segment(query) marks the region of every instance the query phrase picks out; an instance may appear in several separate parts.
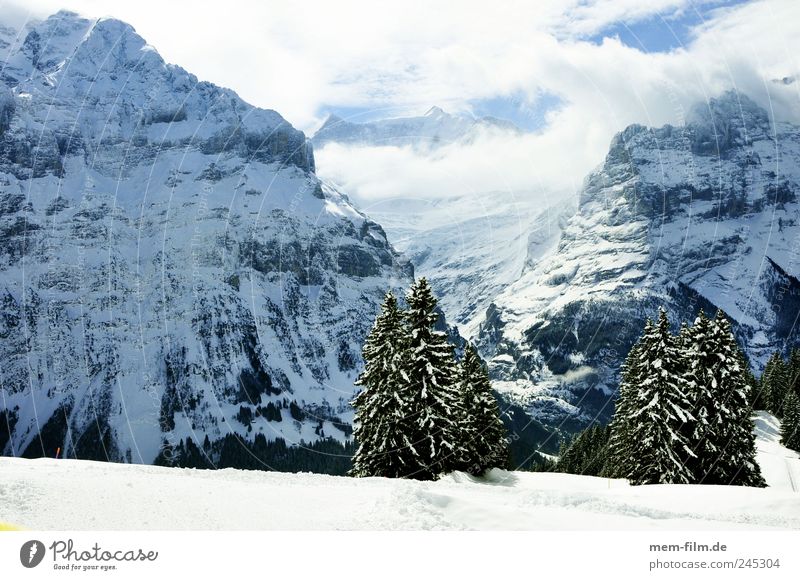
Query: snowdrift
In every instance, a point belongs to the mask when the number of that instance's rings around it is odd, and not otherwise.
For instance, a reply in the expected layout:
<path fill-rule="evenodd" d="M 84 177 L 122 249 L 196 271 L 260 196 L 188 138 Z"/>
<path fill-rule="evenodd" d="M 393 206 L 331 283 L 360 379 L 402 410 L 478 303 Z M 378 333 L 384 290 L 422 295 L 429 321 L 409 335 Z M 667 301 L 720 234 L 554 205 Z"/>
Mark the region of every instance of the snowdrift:
<path fill-rule="evenodd" d="M 161 530 L 184 529 L 236 530 L 300 529 L 331 530 L 375 529 L 408 530 L 479 529 L 489 530 L 552 529 L 590 530 L 595 529 L 800 529 L 800 497 L 795 487 L 800 475 L 800 456 L 779 444 L 779 422 L 766 412 L 755 415 L 760 462 L 770 487 L 764 489 L 717 486 L 664 485 L 631 487 L 625 481 L 565 474 L 493 471 L 480 479 L 456 472 L 434 483 L 376 478 L 356 479 L 305 473 L 297 474 L 232 470 L 206 471 L 72 460 L 0 458 L 0 521 L 31 529 L 124 530 Z"/>

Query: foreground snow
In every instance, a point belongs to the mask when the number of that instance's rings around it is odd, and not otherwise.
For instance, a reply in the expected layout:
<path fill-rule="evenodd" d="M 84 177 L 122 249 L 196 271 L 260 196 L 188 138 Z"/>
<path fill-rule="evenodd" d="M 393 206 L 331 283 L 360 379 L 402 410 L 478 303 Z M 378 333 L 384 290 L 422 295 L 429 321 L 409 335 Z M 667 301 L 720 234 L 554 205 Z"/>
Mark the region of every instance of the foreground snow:
<path fill-rule="evenodd" d="M 790 490 L 794 492 L 800 491 L 800 455 L 796 452 L 786 448 L 780 444 L 780 433 L 781 425 L 779 420 L 765 411 L 757 411 L 754 417 L 755 432 L 757 444 L 758 460 L 762 473 L 768 484 L 771 488 Z"/>
<path fill-rule="evenodd" d="M 754 416 L 758 445 L 758 459 L 770 488 L 764 489 L 718 486 L 667 485 L 630 487 L 625 481 L 565 474 L 494 471 L 480 479 L 458 472 L 436 482 L 368 478 L 358 479 L 311 474 L 295 474 L 233 470 L 206 471 L 72 460 L 0 458 L 0 521 L 32 529 L 121 530 L 134 529 L 507 529 L 800 529 L 800 497 L 796 490 L 800 475 L 800 456 L 779 444 L 780 421 L 762 411 Z"/>

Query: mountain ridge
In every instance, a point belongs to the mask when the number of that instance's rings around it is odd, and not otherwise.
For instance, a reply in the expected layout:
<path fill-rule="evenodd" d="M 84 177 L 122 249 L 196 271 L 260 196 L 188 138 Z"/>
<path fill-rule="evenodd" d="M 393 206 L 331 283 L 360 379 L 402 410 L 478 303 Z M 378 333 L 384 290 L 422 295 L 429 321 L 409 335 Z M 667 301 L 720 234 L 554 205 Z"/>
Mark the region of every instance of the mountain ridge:
<path fill-rule="evenodd" d="M 653 316 L 658 306 L 666 305 L 674 324 L 692 320 L 699 309 L 723 309 L 733 321 L 736 334 L 756 370 L 760 370 L 770 353 L 798 343 L 796 323 L 800 308 L 794 240 L 797 233 L 797 194 L 800 183 L 800 129 L 787 123 L 770 123 L 767 113 L 744 95 L 731 91 L 694 108 L 685 126 L 654 128 L 632 125 L 614 136 L 604 163 L 586 178 L 576 214 L 568 219 L 556 246 L 494 300 L 478 332 L 482 353 L 489 358 L 496 387 L 510 399 L 526 406 L 537 417 L 556 425 L 569 417 L 608 420 L 621 362 L 642 328 L 645 316 Z"/>
<path fill-rule="evenodd" d="M 313 150 L 306 138 L 276 112 L 249 106 L 232 91 L 201 81 L 178 66 L 167 64 L 128 24 L 112 19 L 90 20 L 62 11 L 16 35 L 6 29 L 2 37 L 8 65 L 3 68 L 0 100 L 0 355 L 3 359 L 0 452 L 10 455 L 74 457 L 148 463 L 182 448 L 190 440 L 213 460 L 232 465 L 235 450 L 219 445 L 231 437 L 240 448 L 262 437 L 298 449 L 329 440 L 341 448 L 350 442 L 351 400 L 364 337 L 387 287 L 399 292 L 413 279 L 413 267 L 389 244 L 382 227 L 354 208 L 343 193 L 316 177 Z"/>
<path fill-rule="evenodd" d="M 466 115 L 455 115 L 448 113 L 438 106 L 432 106 L 424 115 L 416 116 L 387 118 L 373 121 L 354 122 L 333 114 L 329 115 L 310 140 L 317 147 L 322 147 L 330 143 L 359 146 L 389 146 L 402 147 L 406 146 L 418 149 L 433 149 L 455 143 L 468 143 L 480 137 L 483 132 L 508 132 L 521 135 L 522 131 L 511 122 L 493 117 L 474 117 Z"/>

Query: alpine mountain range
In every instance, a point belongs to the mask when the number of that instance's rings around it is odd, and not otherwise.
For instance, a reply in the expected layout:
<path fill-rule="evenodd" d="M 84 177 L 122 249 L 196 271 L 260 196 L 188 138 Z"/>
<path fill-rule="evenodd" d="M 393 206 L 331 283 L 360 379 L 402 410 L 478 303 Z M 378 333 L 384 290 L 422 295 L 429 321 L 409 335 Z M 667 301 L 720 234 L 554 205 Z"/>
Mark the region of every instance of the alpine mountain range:
<path fill-rule="evenodd" d="M 354 382 L 363 363 L 360 350 L 387 289 L 401 295 L 417 274 L 429 278 L 448 321 L 480 349 L 512 429 L 526 431 L 530 449 L 555 450 L 559 436 L 611 417 L 621 361 L 640 333 L 644 319 L 666 305 L 675 320 L 692 320 L 698 311 L 725 310 L 754 369 L 759 372 L 771 352 L 798 343 L 796 324 L 800 306 L 800 205 L 800 127 L 775 121 L 747 96 L 731 90 L 695 107 L 682 126 L 628 126 L 613 139 L 604 162 L 585 179 L 578 201 L 541 208 L 491 192 L 492 212 L 458 197 L 445 202 L 463 210 L 457 223 L 431 218 L 408 222 L 385 207 L 366 216 L 336 184 L 317 177 L 313 147 L 389 143 L 429 150 L 456 140 L 472 140 L 483 131 L 520 131 L 506 121 L 453 116 L 435 107 L 422 117 L 356 123 L 333 117 L 309 140 L 276 112 L 252 107 L 237 96 L 166 62 L 129 25 L 114 19 L 89 20 L 64 10 L 21 31 L 0 27 L 0 335 L 0 450 L 3 455 L 76 457 L 138 463 L 156 463 L 165 449 L 185 440 L 212 446 L 231 434 L 252 443 L 258 435 L 296 447 L 330 440 L 345 449 L 352 436 Z M 466 243 L 452 243 L 455 229 L 460 231 Z"/>

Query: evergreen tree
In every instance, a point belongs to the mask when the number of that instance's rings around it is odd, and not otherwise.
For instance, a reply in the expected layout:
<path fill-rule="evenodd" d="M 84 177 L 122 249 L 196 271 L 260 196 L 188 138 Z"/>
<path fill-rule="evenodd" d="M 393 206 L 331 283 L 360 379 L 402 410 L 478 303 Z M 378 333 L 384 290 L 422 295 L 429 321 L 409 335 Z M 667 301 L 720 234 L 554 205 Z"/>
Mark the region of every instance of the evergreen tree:
<path fill-rule="evenodd" d="M 800 348 L 795 347 L 791 350 L 787 370 L 787 397 L 788 395 L 788 391 L 794 391 L 800 398 Z"/>
<path fill-rule="evenodd" d="M 665 310 L 661 308 L 657 324 L 647 324 L 640 345 L 636 365 L 640 374 L 639 386 L 634 395 L 630 419 L 626 420 L 631 453 L 632 471 L 629 477 L 632 484 L 667 483 L 690 483 L 693 475 L 685 462 L 694 456 L 685 433 L 685 423 L 694 420 L 691 411 L 692 405 L 687 396 L 689 389 L 683 357 L 676 338 L 671 334 Z"/>
<path fill-rule="evenodd" d="M 466 412 L 462 423 L 461 432 L 469 451 L 468 463 L 465 467 L 470 473 L 479 474 L 492 467 L 506 468 L 508 460 L 508 444 L 506 430 L 501 420 L 498 405 L 493 393 L 487 371 L 475 348 L 471 344 L 467 344 L 459 369 L 459 382 L 463 408 Z"/>
<path fill-rule="evenodd" d="M 559 453 L 559 459 L 555 466 L 555 470 L 560 472 L 594 476 L 598 476 L 605 471 L 605 463 L 607 458 L 610 427 L 594 424 L 581 432 L 568 444 L 563 444 Z"/>
<path fill-rule="evenodd" d="M 692 385 L 696 419 L 692 435 L 692 443 L 695 456 L 689 462 L 693 471 L 693 480 L 698 483 L 764 486 L 756 458 L 755 441 L 751 416 L 751 394 L 744 365 L 745 359 L 737 344 L 728 320 L 720 309 L 714 320 L 710 321 L 701 313 L 691 332 L 693 340 L 690 351 L 691 367 L 689 375 Z"/>
<path fill-rule="evenodd" d="M 730 323 L 720 310 L 712 321 L 701 312 L 692 328 L 683 325 L 677 338 L 670 333 L 666 314 L 662 308 L 657 325 L 647 320 L 643 336 L 632 349 L 623 365 L 619 396 L 611 425 L 606 464 L 601 475 L 627 478 L 634 484 L 657 483 L 706 483 L 763 486 L 764 482 L 755 459 L 755 440 L 751 416 L 752 386 L 755 380 L 731 330 Z M 585 460 L 590 445 L 581 438 L 563 452 L 567 460 L 559 469 L 573 469 Z"/>
<path fill-rule="evenodd" d="M 773 414 L 778 417 L 782 417 L 782 406 L 788 392 L 788 368 L 779 352 L 775 352 L 768 361 L 762 376 L 762 388 L 768 394 L 767 405 L 767 409 Z"/>
<path fill-rule="evenodd" d="M 756 385 L 753 400 L 753 408 L 756 410 L 769 410 L 771 397 L 769 391 L 769 385 L 763 372 L 761 378 L 756 380 Z"/>
<path fill-rule="evenodd" d="M 406 298 L 408 309 L 406 313 L 408 356 L 403 358 L 400 367 L 403 383 L 397 393 L 402 402 L 403 448 L 396 453 L 404 467 L 402 475 L 418 479 L 434 479 L 440 475 L 462 467 L 470 461 L 470 451 L 460 429 L 465 413 L 458 389 L 453 345 L 448 342 L 446 334 L 434 328 L 438 318 L 435 299 L 427 280 L 423 277 L 413 284 Z"/>
<path fill-rule="evenodd" d="M 784 410 L 784 416 L 782 420 L 781 433 L 781 443 L 785 446 L 796 451 L 800 451 L 800 399 L 793 390 L 787 396 L 783 406 Z"/>
<path fill-rule="evenodd" d="M 707 461 L 716 457 L 719 451 L 716 439 L 708 436 L 712 431 L 712 424 L 719 420 L 717 406 L 720 402 L 715 399 L 716 390 L 712 393 L 712 384 L 715 380 L 715 370 L 718 363 L 717 348 L 713 338 L 712 322 L 701 309 L 692 327 L 685 328 L 682 355 L 684 357 L 687 383 L 687 395 L 692 404 L 692 419 L 683 425 L 682 431 L 693 453 L 685 459 L 692 473 L 691 483 L 701 481 L 705 475 L 707 467 Z"/>
<path fill-rule="evenodd" d="M 640 341 L 631 348 L 621 369 L 620 376 L 620 382 L 614 416 L 610 425 L 610 433 L 607 452 L 607 459 L 603 472 L 604 477 L 629 478 L 634 474 L 632 429 L 635 419 L 634 414 L 636 410 L 635 403 L 638 386 L 642 379 L 641 370 L 639 365 Z M 645 325 L 645 329 L 652 327 L 652 321 L 648 319 Z"/>
<path fill-rule="evenodd" d="M 403 313 L 398 307 L 396 299 L 390 291 L 385 297 L 381 310 L 363 348 L 364 370 L 355 383 L 363 388 L 351 404 L 356 410 L 353 433 L 358 446 L 354 456 L 351 474 L 358 477 L 374 476 L 397 477 L 403 475 L 408 471 L 403 459 L 396 452 L 406 446 L 405 435 L 402 430 L 402 424 L 406 411 L 406 403 L 398 398 L 398 393 L 404 391 L 399 369 L 407 344 Z"/>

